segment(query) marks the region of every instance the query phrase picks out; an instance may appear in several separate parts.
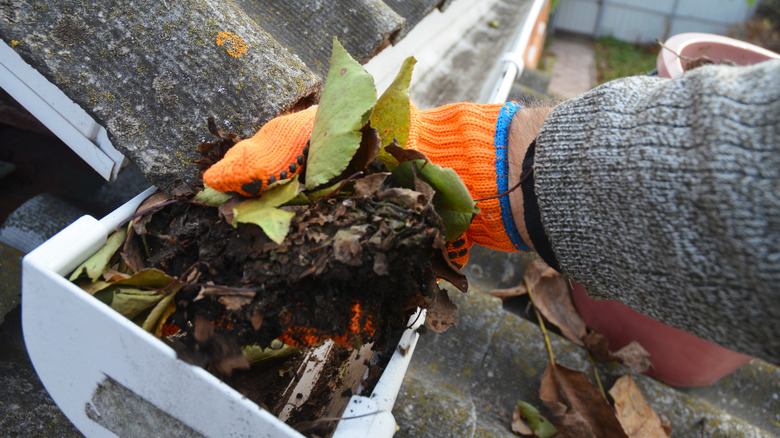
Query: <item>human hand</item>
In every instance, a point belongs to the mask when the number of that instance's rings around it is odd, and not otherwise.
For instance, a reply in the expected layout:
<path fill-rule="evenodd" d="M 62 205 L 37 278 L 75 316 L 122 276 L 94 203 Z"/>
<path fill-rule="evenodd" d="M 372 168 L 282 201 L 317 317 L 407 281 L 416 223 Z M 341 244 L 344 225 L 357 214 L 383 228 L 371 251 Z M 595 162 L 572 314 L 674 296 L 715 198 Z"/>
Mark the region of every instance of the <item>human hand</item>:
<path fill-rule="evenodd" d="M 496 196 L 509 190 L 509 164 L 507 150 L 509 126 L 513 116 L 521 107 L 515 104 L 487 104 L 457 103 L 422 111 L 411 105 L 411 120 L 407 148 L 419 150 L 435 164 L 454 169 L 461 178 L 481 210 L 466 233 L 448 243 L 447 253 L 451 261 L 459 268 L 466 264 L 471 246 L 475 243 L 494 249 L 506 251 L 529 250 L 515 224 L 508 195 Z M 222 192 L 236 192 L 245 196 L 258 196 L 273 182 L 291 177 L 301 172 L 308 153 L 307 143 L 312 131 L 316 114 L 316 106 L 303 111 L 275 118 L 262 127 L 254 136 L 238 143 L 227 152 L 224 158 L 204 173 L 204 183 Z"/>

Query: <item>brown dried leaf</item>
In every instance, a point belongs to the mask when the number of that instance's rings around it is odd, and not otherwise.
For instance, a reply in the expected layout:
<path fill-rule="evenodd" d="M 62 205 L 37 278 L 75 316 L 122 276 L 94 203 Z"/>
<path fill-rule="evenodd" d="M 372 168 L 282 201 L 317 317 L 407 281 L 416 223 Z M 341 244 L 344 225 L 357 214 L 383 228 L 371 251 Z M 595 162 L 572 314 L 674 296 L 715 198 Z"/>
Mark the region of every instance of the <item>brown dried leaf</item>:
<path fill-rule="evenodd" d="M 504 299 L 512 297 L 521 296 L 527 294 L 527 290 L 524 284 L 522 283 L 516 286 L 511 288 L 501 289 L 494 289 L 488 292 L 492 296 Z"/>
<path fill-rule="evenodd" d="M 584 373 L 570 369 L 559 364 L 554 365 L 549 364 L 542 378 L 539 397 L 557 419 L 559 430 L 565 430 L 569 436 L 584 437 L 597 437 L 613 438 L 626 437 L 625 433 L 609 403 L 605 400 L 596 386 L 590 382 Z"/>
<path fill-rule="evenodd" d="M 383 187 L 385 182 L 390 174 L 388 173 L 376 173 L 356 180 L 354 187 L 356 197 L 368 197 L 372 195 Z"/>
<path fill-rule="evenodd" d="M 234 197 L 229 200 L 221 204 L 218 208 L 218 213 L 221 218 L 228 224 L 232 225 L 234 216 L 234 208 L 238 205 L 242 203 L 245 199 L 238 197 Z"/>
<path fill-rule="evenodd" d="M 671 423 L 669 419 L 662 413 L 658 414 L 660 418 L 661 426 L 663 430 L 666 434 L 667 436 L 671 436 L 672 430 Z"/>
<path fill-rule="evenodd" d="M 229 311 L 238 311 L 246 305 L 252 302 L 252 297 L 243 296 L 237 295 L 225 295 L 219 297 L 218 300 Z"/>
<path fill-rule="evenodd" d="M 639 390 L 631 375 L 625 375 L 617 380 L 609 392 L 614 400 L 617 417 L 627 435 L 632 438 L 665 438 L 670 436 L 670 430 L 667 431 L 664 427 L 663 421 L 659 416 L 649 405 Z"/>
<path fill-rule="evenodd" d="M 387 257 L 385 253 L 376 253 L 375 258 L 374 256 L 373 270 L 377 275 L 384 276 L 389 275 Z"/>
<path fill-rule="evenodd" d="M 422 212 L 426 208 L 430 201 L 425 195 L 415 190 L 395 187 L 383 191 L 378 194 L 378 198 L 382 200 L 389 200 L 395 204 L 400 205 L 418 213 Z"/>
<path fill-rule="evenodd" d="M 538 283 L 542 275 L 549 267 L 543 260 L 539 259 L 535 259 L 529 263 L 524 274 L 524 278 L 526 278 L 532 287 Z"/>
<path fill-rule="evenodd" d="M 170 198 L 164 193 L 158 192 L 153 194 L 143 201 L 136 211 L 138 213 L 148 210 L 150 211 L 132 220 L 132 227 L 138 235 L 148 234 L 145 227 L 151 219 L 152 215 L 157 211 L 153 208 L 159 205 L 170 200 Z"/>
<path fill-rule="evenodd" d="M 435 195 L 435 191 L 432 186 L 416 176 L 416 168 L 413 167 L 412 169 L 415 175 L 414 182 L 414 190 L 423 194 L 426 201 L 423 207 L 427 207 L 427 205 L 433 201 Z"/>
<path fill-rule="evenodd" d="M 409 161 L 421 159 L 427 162 L 431 161 L 421 152 L 417 150 L 413 149 L 405 149 L 401 147 L 395 142 L 391 143 L 384 147 L 384 150 L 391 154 L 399 163 Z"/>
<path fill-rule="evenodd" d="M 433 273 L 436 277 L 447 281 L 464 293 L 468 292 L 468 279 L 456 266 L 452 264 L 446 254 L 446 250 L 443 245 L 437 252 L 436 250 L 430 260 L 430 266 Z"/>
<path fill-rule="evenodd" d="M 173 188 L 172 195 L 175 199 L 191 199 L 195 194 L 195 189 L 191 186 L 180 179 L 176 179 L 173 184 Z"/>
<path fill-rule="evenodd" d="M 202 343 L 206 342 L 213 338 L 215 334 L 215 328 L 211 321 L 197 315 L 193 325 L 193 334 L 194 338 L 197 342 Z"/>
<path fill-rule="evenodd" d="M 650 354 L 637 342 L 633 341 L 616 352 L 610 351 L 607 339 L 599 333 L 594 331 L 590 331 L 583 338 L 586 347 L 596 361 L 601 362 L 620 362 L 631 368 L 632 372 L 639 373 L 643 373 L 649 370 L 652 364 L 649 358 Z"/>
<path fill-rule="evenodd" d="M 525 275 L 533 291 L 533 299 L 535 307 L 540 311 L 545 318 L 560 329 L 562 334 L 577 345 L 584 346 L 582 339 L 587 333 L 586 324 L 577 311 L 571 298 L 568 284 L 561 274 L 548 266 L 539 258 L 529 264 Z"/>
<path fill-rule="evenodd" d="M 366 226 L 353 226 L 347 229 L 341 229 L 337 231 L 333 239 L 333 255 L 336 260 L 351 266 L 360 266 L 363 262 L 361 255 L 362 251 L 360 240 L 366 232 Z"/>
<path fill-rule="evenodd" d="M 649 370 L 652 365 L 651 361 L 649 359 L 650 354 L 636 341 L 633 341 L 613 354 L 618 360 L 630 368 L 634 373 L 643 373 Z"/>
<path fill-rule="evenodd" d="M 590 352 L 594 359 L 599 362 L 609 362 L 614 360 L 611 352 L 608 347 L 608 340 L 600 333 L 591 330 L 582 338 L 585 344 L 585 348 Z"/>
<path fill-rule="evenodd" d="M 138 241 L 135 237 L 135 229 L 131 226 L 128 232 L 120 256 L 130 270 L 135 274 L 144 268 L 144 261 Z"/>
<path fill-rule="evenodd" d="M 198 295 L 191 301 L 198 301 L 207 297 L 218 297 L 218 299 L 224 297 L 235 297 L 239 301 L 247 300 L 251 301 L 255 296 L 257 291 L 248 289 L 244 290 L 240 289 L 234 289 L 214 286 L 210 280 L 205 286 L 201 286 Z M 223 304 L 227 306 L 224 302 Z"/>
<path fill-rule="evenodd" d="M 238 353 L 233 354 L 222 357 L 214 361 L 213 365 L 218 374 L 229 376 L 235 370 L 246 370 L 250 368 L 250 364 L 247 358 L 241 354 L 239 348 Z"/>
<path fill-rule="evenodd" d="M 212 296 L 219 295 L 224 292 L 224 289 L 215 287 L 202 286 L 199 291 L 198 295 L 192 301 L 198 301 L 206 297 Z M 208 284 L 213 284 L 212 282 L 208 282 Z"/>
<path fill-rule="evenodd" d="M 111 283 L 129 278 L 130 276 L 129 274 L 123 273 L 116 270 L 116 266 L 106 269 L 102 275 L 104 280 Z"/>
<path fill-rule="evenodd" d="M 441 333 L 445 331 L 451 326 L 457 326 L 459 322 L 459 315 L 457 307 L 449 298 L 446 290 L 440 289 L 434 282 L 432 286 L 434 293 L 434 298 L 425 298 L 426 316 L 426 321 L 431 329 L 437 333 Z"/>
<path fill-rule="evenodd" d="M 511 429 L 514 433 L 525 436 L 534 436 L 535 434 L 525 422 L 522 417 L 519 406 L 513 412 L 512 418 Z"/>
<path fill-rule="evenodd" d="M 377 130 L 366 124 L 361 130 L 361 138 L 360 145 L 350 161 L 343 175 L 347 177 L 357 172 L 365 170 L 370 163 L 376 159 L 381 145 L 381 139 Z"/>

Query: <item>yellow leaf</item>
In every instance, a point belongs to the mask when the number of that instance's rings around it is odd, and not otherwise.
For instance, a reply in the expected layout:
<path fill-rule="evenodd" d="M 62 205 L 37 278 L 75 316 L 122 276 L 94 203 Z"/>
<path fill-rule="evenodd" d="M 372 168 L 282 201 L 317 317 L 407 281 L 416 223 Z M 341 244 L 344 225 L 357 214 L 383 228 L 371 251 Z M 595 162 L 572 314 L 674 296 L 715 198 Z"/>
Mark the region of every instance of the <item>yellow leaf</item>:
<path fill-rule="evenodd" d="M 288 202 L 296 197 L 300 190 L 297 174 L 289 183 L 269 187 L 261 197 L 248 200 L 241 203 L 233 209 L 234 216 L 233 225 L 237 227 L 237 223 L 252 223 L 261 227 L 271 240 L 279 244 L 283 241 L 287 234 L 294 213 L 282 210 L 277 207 Z"/>

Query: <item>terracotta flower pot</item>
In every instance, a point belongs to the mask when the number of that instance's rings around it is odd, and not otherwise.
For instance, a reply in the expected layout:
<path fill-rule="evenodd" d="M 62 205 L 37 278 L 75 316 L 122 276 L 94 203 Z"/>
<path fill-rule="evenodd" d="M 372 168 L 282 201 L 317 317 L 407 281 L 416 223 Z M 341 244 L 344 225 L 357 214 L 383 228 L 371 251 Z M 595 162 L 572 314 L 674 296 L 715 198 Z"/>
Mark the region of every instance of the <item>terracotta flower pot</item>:
<path fill-rule="evenodd" d="M 729 374 L 750 361 L 752 357 L 725 348 L 700 338 L 682 330 L 672 327 L 639 313 L 619 302 L 608 300 L 596 300 L 589 297 L 582 285 L 572 281 L 572 297 L 577 309 L 587 325 L 605 336 L 609 342 L 610 349 L 614 351 L 635 340 L 649 352 L 653 368 L 646 374 L 670 385 L 687 387 L 708 385 Z"/>
<path fill-rule="evenodd" d="M 705 56 L 714 62 L 730 61 L 738 65 L 748 65 L 758 63 L 769 59 L 780 58 L 778 54 L 755 45 L 723 36 L 704 33 L 683 33 L 672 36 L 663 45 L 670 50 L 662 49 L 657 58 L 657 68 L 659 77 L 673 78 L 692 68 L 690 59 L 696 59 Z"/>

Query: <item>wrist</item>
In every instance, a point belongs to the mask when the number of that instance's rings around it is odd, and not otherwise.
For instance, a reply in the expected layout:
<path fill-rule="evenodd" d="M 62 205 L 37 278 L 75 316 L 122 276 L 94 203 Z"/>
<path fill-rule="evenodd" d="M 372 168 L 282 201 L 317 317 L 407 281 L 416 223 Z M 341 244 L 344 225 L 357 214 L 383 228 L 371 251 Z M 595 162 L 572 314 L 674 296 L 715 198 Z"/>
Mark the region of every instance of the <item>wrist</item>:
<path fill-rule="evenodd" d="M 509 187 L 515 187 L 524 175 L 523 169 L 529 147 L 536 137 L 552 107 L 537 107 L 535 108 L 526 108 L 515 113 L 509 128 L 508 153 L 509 173 Z M 525 219 L 525 211 L 523 191 L 521 187 L 509 193 L 509 202 L 516 227 L 522 239 L 533 252 L 537 250 L 529 234 Z M 525 172 L 531 172 L 530 168 Z"/>

